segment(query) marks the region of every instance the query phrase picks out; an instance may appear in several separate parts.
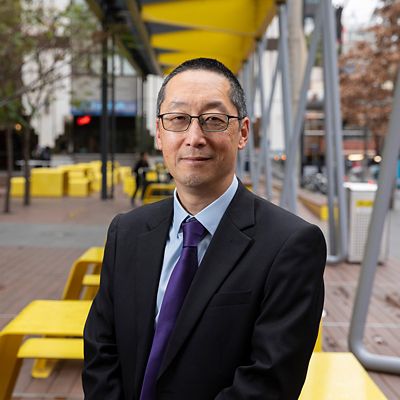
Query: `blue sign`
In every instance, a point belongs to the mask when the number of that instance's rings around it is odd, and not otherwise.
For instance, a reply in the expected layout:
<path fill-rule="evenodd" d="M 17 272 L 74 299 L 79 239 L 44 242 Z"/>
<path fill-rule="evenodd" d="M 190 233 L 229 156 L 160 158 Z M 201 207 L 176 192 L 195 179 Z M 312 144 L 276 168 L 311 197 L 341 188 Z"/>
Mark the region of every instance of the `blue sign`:
<path fill-rule="evenodd" d="M 94 100 L 89 101 L 83 101 L 77 106 L 71 106 L 71 112 L 73 116 L 87 115 L 96 116 L 100 116 L 102 111 L 102 105 L 100 101 Z M 137 112 L 137 105 L 135 101 L 115 101 L 115 116 L 135 116 Z M 112 103 L 110 100 L 108 103 L 108 110 L 111 114 L 112 107 Z"/>

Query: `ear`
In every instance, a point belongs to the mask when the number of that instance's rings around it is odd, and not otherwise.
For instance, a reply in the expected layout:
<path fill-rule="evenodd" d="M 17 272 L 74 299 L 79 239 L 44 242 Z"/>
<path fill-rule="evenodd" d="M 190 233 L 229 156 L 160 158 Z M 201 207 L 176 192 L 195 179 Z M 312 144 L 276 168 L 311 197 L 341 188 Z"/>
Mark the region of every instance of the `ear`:
<path fill-rule="evenodd" d="M 240 150 L 244 149 L 247 143 L 250 129 L 250 121 L 248 117 L 246 117 L 241 121 L 240 130 L 240 135 L 238 145 L 238 149 Z"/>
<path fill-rule="evenodd" d="M 157 149 L 162 150 L 161 132 L 160 131 L 160 123 L 161 123 L 159 118 L 157 118 L 156 121 L 156 141 Z"/>

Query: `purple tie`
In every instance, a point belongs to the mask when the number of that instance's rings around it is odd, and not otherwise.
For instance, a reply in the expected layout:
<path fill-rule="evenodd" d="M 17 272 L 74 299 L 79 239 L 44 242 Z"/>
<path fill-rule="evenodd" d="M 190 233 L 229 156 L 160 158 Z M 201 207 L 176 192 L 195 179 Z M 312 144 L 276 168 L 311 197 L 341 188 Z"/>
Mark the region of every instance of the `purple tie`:
<path fill-rule="evenodd" d="M 198 267 L 198 263 L 197 246 L 207 232 L 203 225 L 194 218 L 192 218 L 187 221 L 182 223 L 183 237 L 183 248 L 179 259 L 172 273 L 168 283 L 161 307 L 150 353 L 144 376 L 140 400 L 156 400 L 156 380 L 163 358 L 164 353 L 168 343 L 169 338 L 186 295 Z"/>

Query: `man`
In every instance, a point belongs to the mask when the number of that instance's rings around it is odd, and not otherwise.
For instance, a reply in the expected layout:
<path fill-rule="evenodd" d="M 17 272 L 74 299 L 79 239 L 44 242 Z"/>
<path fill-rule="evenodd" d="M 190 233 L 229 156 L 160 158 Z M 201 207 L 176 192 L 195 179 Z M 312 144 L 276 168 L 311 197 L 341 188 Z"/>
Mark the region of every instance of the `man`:
<path fill-rule="evenodd" d="M 136 196 L 140 188 L 141 190 L 141 201 L 143 201 L 147 185 L 146 174 L 148 170 L 149 166 L 148 159 L 148 155 L 146 151 L 142 151 L 137 162 L 132 170 L 133 175 L 135 179 L 135 190 L 132 195 L 131 200 L 131 204 L 134 205 Z"/>
<path fill-rule="evenodd" d="M 196 59 L 185 62 L 167 77 L 159 93 L 156 132 L 157 145 L 162 150 L 165 162 L 176 183 L 175 197 L 115 217 L 109 230 L 99 292 L 94 301 L 85 328 L 85 364 L 83 374 L 83 386 L 87 400 L 139 400 L 167 399 L 176 400 L 297 399 L 302 387 L 317 334 L 324 299 L 323 274 L 326 256 L 325 242 L 320 229 L 249 192 L 235 177 L 237 152 L 245 147 L 250 132 L 243 92 L 234 75 L 218 61 L 207 59 Z M 185 271 L 187 247 L 197 255 L 189 264 L 196 264 L 194 276 L 183 292 L 178 271 Z M 185 244 L 188 224 L 204 230 L 197 237 L 198 244 Z"/>

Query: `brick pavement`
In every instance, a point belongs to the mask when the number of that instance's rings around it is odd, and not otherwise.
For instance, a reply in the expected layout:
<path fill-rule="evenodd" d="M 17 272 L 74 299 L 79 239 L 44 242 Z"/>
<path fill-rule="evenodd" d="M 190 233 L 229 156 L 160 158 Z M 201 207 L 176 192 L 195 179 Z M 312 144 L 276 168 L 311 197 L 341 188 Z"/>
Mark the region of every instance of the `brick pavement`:
<path fill-rule="evenodd" d="M 11 214 L 0 214 L 0 330 L 25 306 L 34 299 L 58 299 L 61 295 L 72 263 L 87 247 L 102 245 L 105 239 L 107 227 L 115 214 L 127 211 L 131 208 L 129 200 L 117 186 L 115 200 L 100 201 L 98 193 L 88 198 L 67 198 L 56 199 L 34 198 L 30 207 L 22 206 L 22 199 L 12 199 Z M 81 363 L 76 361 L 61 362 L 49 379 L 44 380 L 32 379 L 30 375 L 31 361 L 24 361 L 14 393 L 13 400 L 56 398 L 83 399 L 80 376 Z"/>

